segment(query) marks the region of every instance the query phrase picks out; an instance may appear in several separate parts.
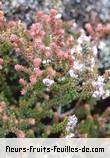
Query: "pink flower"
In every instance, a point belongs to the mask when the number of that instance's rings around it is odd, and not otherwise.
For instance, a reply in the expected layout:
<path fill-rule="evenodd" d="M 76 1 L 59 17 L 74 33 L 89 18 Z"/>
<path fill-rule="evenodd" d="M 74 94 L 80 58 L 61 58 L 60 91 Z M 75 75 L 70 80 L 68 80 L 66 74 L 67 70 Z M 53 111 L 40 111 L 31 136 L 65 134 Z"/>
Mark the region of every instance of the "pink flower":
<path fill-rule="evenodd" d="M 55 69 L 54 71 L 52 67 L 49 67 L 48 70 L 48 74 L 50 77 L 55 76 L 56 72 Z"/>
<path fill-rule="evenodd" d="M 12 42 L 16 42 L 18 39 L 18 37 L 14 34 L 13 33 L 10 37 L 10 39 Z"/>
<path fill-rule="evenodd" d="M 3 60 L 4 59 L 0 58 L 0 65 L 3 65 Z"/>
<path fill-rule="evenodd" d="M 20 78 L 19 83 L 24 86 L 26 86 L 26 81 L 22 78 Z"/>
<path fill-rule="evenodd" d="M 25 95 L 27 91 L 26 87 L 25 89 L 24 87 L 21 91 L 21 95 Z"/>
<path fill-rule="evenodd" d="M 51 52 L 47 51 L 45 53 L 46 57 L 48 57 L 48 58 L 52 56 Z"/>
<path fill-rule="evenodd" d="M 55 9 L 51 9 L 50 14 L 52 16 L 56 16 L 57 14 L 57 10 Z"/>
<path fill-rule="evenodd" d="M 107 33 L 109 33 L 110 31 L 110 24 L 107 24 L 105 28 Z"/>
<path fill-rule="evenodd" d="M 98 24 L 96 28 L 96 31 L 99 32 L 103 31 L 103 25 L 102 24 Z"/>
<path fill-rule="evenodd" d="M 64 59 L 68 59 L 69 55 L 66 53 L 63 54 L 64 58 Z"/>
<path fill-rule="evenodd" d="M 0 22 L 3 22 L 4 18 L 4 14 L 3 11 L 0 11 Z"/>
<path fill-rule="evenodd" d="M 37 81 L 35 76 L 33 75 L 31 76 L 30 77 L 30 81 L 31 85 L 35 85 Z"/>
<path fill-rule="evenodd" d="M 15 66 L 15 70 L 18 71 L 23 71 L 23 69 L 24 69 L 22 65 L 16 64 Z"/>
<path fill-rule="evenodd" d="M 70 55 L 69 60 L 70 67 L 73 67 L 74 66 L 74 62 L 72 57 Z"/>
<path fill-rule="evenodd" d="M 34 70 L 36 74 L 36 77 L 38 77 L 42 76 L 43 72 L 43 71 L 38 68 L 35 68 Z"/>
<path fill-rule="evenodd" d="M 35 68 L 36 66 L 36 68 L 39 67 L 42 61 L 40 58 L 35 58 L 33 62 Z"/>
<path fill-rule="evenodd" d="M 58 19 L 57 22 L 57 29 L 62 29 L 63 23 L 61 19 Z"/>
<path fill-rule="evenodd" d="M 39 22 L 42 21 L 44 14 L 44 12 L 42 11 L 38 11 L 36 15 L 37 22 L 38 20 Z"/>
<path fill-rule="evenodd" d="M 63 51 L 59 50 L 55 53 L 57 53 L 57 56 L 58 58 L 63 60 L 64 59 L 64 55 Z"/>
<path fill-rule="evenodd" d="M 16 53 L 20 53 L 21 49 L 20 51 L 20 48 L 17 48 L 15 49 Z"/>
<path fill-rule="evenodd" d="M 86 29 L 90 34 L 94 32 L 92 27 L 90 23 L 87 23 L 85 26 Z"/>
<path fill-rule="evenodd" d="M 14 27 L 18 24 L 16 22 L 11 20 L 11 21 L 8 22 L 8 26 L 9 28 Z"/>
<path fill-rule="evenodd" d="M 47 25 L 50 21 L 50 16 L 46 15 L 44 15 L 43 19 L 44 17 L 44 21 Z"/>

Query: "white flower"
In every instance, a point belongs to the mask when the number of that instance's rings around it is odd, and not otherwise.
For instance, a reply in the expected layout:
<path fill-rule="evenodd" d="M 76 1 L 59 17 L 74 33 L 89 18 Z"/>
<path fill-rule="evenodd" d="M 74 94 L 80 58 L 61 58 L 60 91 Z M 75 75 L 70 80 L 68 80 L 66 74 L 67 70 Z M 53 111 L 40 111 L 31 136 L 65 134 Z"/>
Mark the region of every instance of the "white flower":
<path fill-rule="evenodd" d="M 93 87 L 96 87 L 97 86 L 97 82 L 95 81 L 93 81 L 91 82 Z"/>
<path fill-rule="evenodd" d="M 43 78 L 43 83 L 48 87 L 52 85 L 53 83 L 54 85 L 54 80 L 51 80 L 47 78 L 45 78 L 44 80 Z"/>
<path fill-rule="evenodd" d="M 92 95 L 93 98 L 99 98 L 100 96 L 100 95 L 99 91 L 94 91 Z"/>
<path fill-rule="evenodd" d="M 93 55 L 96 56 L 97 56 L 98 52 L 97 47 L 95 46 L 93 46 L 92 50 L 93 48 Z"/>
<path fill-rule="evenodd" d="M 103 96 L 105 92 L 103 87 L 99 87 L 99 92 L 101 98 Z"/>
<path fill-rule="evenodd" d="M 89 42 L 91 38 L 90 36 L 85 36 L 87 35 L 83 34 L 78 38 L 77 42 L 80 44 L 81 44 L 85 41 Z"/>
<path fill-rule="evenodd" d="M 61 19 L 62 15 L 61 14 L 57 14 L 55 17 L 55 19 Z"/>
<path fill-rule="evenodd" d="M 70 71 L 68 72 L 71 77 L 73 78 L 77 78 L 79 76 L 75 74 L 74 70 L 70 69 L 72 70 L 68 70 Z"/>
<path fill-rule="evenodd" d="M 74 129 L 76 125 L 78 120 L 76 116 L 74 114 L 72 117 L 71 115 L 68 119 L 67 128 L 66 126 L 66 131 L 71 133 L 74 132 Z"/>
<path fill-rule="evenodd" d="M 65 137 L 68 138 L 74 138 L 75 134 L 74 136 L 74 133 L 70 133 L 70 134 Z"/>
<path fill-rule="evenodd" d="M 50 63 L 52 61 L 50 60 L 43 60 L 42 63 L 45 64 Z"/>
<path fill-rule="evenodd" d="M 79 63 L 75 61 L 74 64 L 74 69 L 80 71 L 80 72 L 83 71 L 84 67 L 84 65 Z"/>
<path fill-rule="evenodd" d="M 98 82 L 104 82 L 104 80 L 105 80 L 103 76 L 98 76 Z"/>
<path fill-rule="evenodd" d="M 78 44 L 78 45 L 71 49 L 71 53 L 72 55 L 76 53 L 80 53 L 82 50 L 82 48 L 80 44 Z"/>
<path fill-rule="evenodd" d="M 93 58 L 91 58 L 91 67 L 93 68 L 95 65 L 95 59 Z"/>
<path fill-rule="evenodd" d="M 105 99 L 110 96 L 110 90 L 106 90 L 104 95 L 103 95 L 102 99 Z"/>
<path fill-rule="evenodd" d="M 106 46 L 106 43 L 103 41 L 101 41 L 99 45 L 99 49 L 103 50 Z"/>
<path fill-rule="evenodd" d="M 64 81 L 65 79 L 65 77 L 60 77 L 62 78 L 58 78 L 58 81 Z"/>

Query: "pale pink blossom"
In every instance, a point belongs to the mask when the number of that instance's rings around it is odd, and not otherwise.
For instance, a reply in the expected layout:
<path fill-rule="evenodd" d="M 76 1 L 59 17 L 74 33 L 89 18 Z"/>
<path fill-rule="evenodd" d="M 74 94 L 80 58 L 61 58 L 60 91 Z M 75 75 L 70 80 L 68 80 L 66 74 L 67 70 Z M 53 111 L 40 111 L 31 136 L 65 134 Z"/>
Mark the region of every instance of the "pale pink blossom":
<path fill-rule="evenodd" d="M 27 93 L 27 89 L 25 88 L 24 87 L 21 91 L 21 95 L 25 95 Z"/>
<path fill-rule="evenodd" d="M 102 32 L 103 30 L 103 25 L 102 24 L 98 24 L 96 28 L 96 32 Z"/>
<path fill-rule="evenodd" d="M 13 33 L 10 37 L 10 39 L 12 42 L 16 42 L 18 39 L 18 37 L 14 34 Z"/>
<path fill-rule="evenodd" d="M 4 59 L 0 58 L 0 65 L 3 65 L 3 60 Z"/>
<path fill-rule="evenodd" d="M 24 69 L 25 68 L 21 65 L 17 64 L 15 66 L 15 70 L 18 71 L 23 71 Z"/>
<path fill-rule="evenodd" d="M 44 21 L 47 25 L 50 21 L 50 16 L 46 15 L 44 15 L 43 17 L 44 19 Z"/>
<path fill-rule="evenodd" d="M 93 33 L 93 29 L 90 23 L 87 23 L 85 26 L 86 29 L 90 34 Z"/>
<path fill-rule="evenodd" d="M 17 48 L 15 49 L 16 53 L 20 53 L 21 52 L 20 48 Z"/>
<path fill-rule="evenodd" d="M 20 84 L 24 86 L 26 86 L 26 80 L 25 80 L 22 78 L 20 78 L 19 81 Z"/>
<path fill-rule="evenodd" d="M 34 68 L 34 70 L 36 77 L 38 77 L 42 76 L 43 72 L 43 71 L 38 68 Z"/>
<path fill-rule="evenodd" d="M 50 14 L 50 16 L 56 16 L 57 14 L 57 10 L 55 9 L 51 9 Z"/>
<path fill-rule="evenodd" d="M 35 76 L 33 75 L 31 76 L 30 77 L 30 83 L 31 85 L 35 85 L 37 81 Z"/>
<path fill-rule="evenodd" d="M 33 62 L 35 68 L 36 66 L 36 68 L 39 67 L 42 61 L 40 58 L 35 58 Z"/>

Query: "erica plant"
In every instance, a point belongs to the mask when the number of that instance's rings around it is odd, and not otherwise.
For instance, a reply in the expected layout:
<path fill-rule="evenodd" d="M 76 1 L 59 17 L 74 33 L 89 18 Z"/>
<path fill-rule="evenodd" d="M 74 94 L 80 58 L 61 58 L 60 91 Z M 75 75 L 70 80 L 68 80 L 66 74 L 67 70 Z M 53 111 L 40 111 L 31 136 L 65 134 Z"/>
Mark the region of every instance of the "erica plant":
<path fill-rule="evenodd" d="M 12 94 L 11 97 L 16 96 L 9 102 L 10 98 L 5 94 L 9 93 L 3 88 L 2 88 L 0 107 L 0 116 L 1 120 L 0 125 L 1 137 L 7 136 L 10 132 L 14 134 L 18 137 L 50 137 L 55 134 L 58 134 L 58 136 L 63 137 L 67 134 L 66 124 L 68 128 L 68 114 L 62 116 L 60 111 L 61 107 L 68 108 L 71 104 L 74 109 L 73 101 L 79 102 L 88 102 L 92 99 L 97 99 L 104 98 L 108 97 L 110 92 L 109 87 L 110 82 L 109 79 L 109 70 L 102 76 L 98 75 L 97 56 L 97 48 L 94 41 L 92 41 L 91 36 L 86 36 L 85 32 L 82 29 L 78 31 L 78 35 L 74 37 L 73 32 L 70 34 L 66 31 L 65 24 L 59 17 L 57 11 L 54 9 L 52 9 L 49 15 L 45 14 L 41 11 L 38 12 L 35 17 L 35 21 L 30 28 L 26 28 L 25 24 L 20 21 L 11 21 L 7 22 L 2 11 L 1 10 L 0 17 L 0 40 L 1 38 L 0 47 L 0 69 L 1 76 L 0 74 L 1 85 L 4 81 L 4 83 L 9 86 L 9 89 Z M 7 75 L 8 75 L 8 80 L 5 80 Z M 75 26 L 73 24 L 72 28 L 73 26 L 73 31 Z M 10 86 L 9 80 L 11 80 L 11 84 Z"/>

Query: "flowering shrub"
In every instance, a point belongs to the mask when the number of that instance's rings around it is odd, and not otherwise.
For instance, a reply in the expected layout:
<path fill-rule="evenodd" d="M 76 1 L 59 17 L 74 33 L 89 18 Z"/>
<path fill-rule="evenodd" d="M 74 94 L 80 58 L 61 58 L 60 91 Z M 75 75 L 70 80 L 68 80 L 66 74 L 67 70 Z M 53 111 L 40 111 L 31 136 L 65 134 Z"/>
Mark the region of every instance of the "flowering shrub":
<path fill-rule="evenodd" d="M 108 97 L 110 92 L 109 70 L 104 74 L 101 77 L 98 72 L 97 59 L 97 48 L 94 41 L 93 42 L 91 36 L 86 36 L 85 32 L 82 29 L 74 33 L 75 26 L 72 26 L 72 32 L 70 35 L 66 30 L 65 25 L 61 19 L 60 20 L 56 10 L 53 8 L 48 16 L 41 11 L 37 13 L 35 19 L 35 23 L 31 27 L 27 29 L 25 25 L 19 21 L 11 21 L 7 22 L 2 11 L 0 13 L 0 86 L 1 91 L 0 96 L 0 118 L 1 122 L 0 131 L 0 136 L 3 137 L 8 135 L 11 133 L 15 134 L 18 137 L 52 137 L 56 133 L 60 135 L 60 137 L 64 137 L 68 132 L 66 125 L 69 126 L 67 117 L 61 117 L 61 114 L 58 109 L 62 107 L 67 108 L 73 105 L 73 101 L 79 102 L 94 103 L 97 99 L 104 98 Z M 73 124 L 74 122 L 74 116 L 73 118 Z"/>

